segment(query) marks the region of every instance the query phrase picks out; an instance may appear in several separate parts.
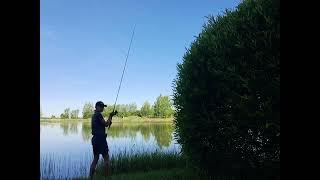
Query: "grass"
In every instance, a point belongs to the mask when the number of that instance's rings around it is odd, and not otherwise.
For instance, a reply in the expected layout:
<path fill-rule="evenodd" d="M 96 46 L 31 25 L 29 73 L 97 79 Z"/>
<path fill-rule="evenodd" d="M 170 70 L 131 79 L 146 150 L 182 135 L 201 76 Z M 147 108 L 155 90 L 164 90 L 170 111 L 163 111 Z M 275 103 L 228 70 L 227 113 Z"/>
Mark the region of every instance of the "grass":
<path fill-rule="evenodd" d="M 154 153 L 148 153 L 131 155 L 125 154 L 127 153 L 120 154 L 110 159 L 110 173 L 114 174 L 129 173 L 143 171 L 157 170 L 160 169 L 173 168 L 186 167 L 186 161 L 183 157 L 176 153 L 175 153 L 174 153 L 152 152 Z M 102 166 L 100 165 L 97 170 L 101 172 L 102 172 Z"/>
<path fill-rule="evenodd" d="M 161 171 L 166 169 L 170 169 L 187 168 L 186 160 L 181 156 L 177 153 L 167 153 L 156 151 L 157 152 L 149 153 L 135 154 L 131 155 L 128 153 L 121 153 L 117 155 L 110 158 L 110 172 L 112 176 L 125 176 L 125 174 L 133 174 L 146 172 L 153 171 Z M 52 154 L 41 156 L 41 173 L 43 179 L 58 179 L 75 176 L 82 177 L 86 177 L 88 174 L 88 169 L 90 165 L 89 163 L 92 158 L 90 154 L 84 154 L 83 158 L 79 160 L 71 160 L 71 158 L 62 158 L 56 157 Z M 96 173 L 97 177 L 102 176 L 103 172 L 103 165 L 102 161 L 99 161 Z"/>
<path fill-rule="evenodd" d="M 110 162 L 110 176 L 106 179 L 115 180 L 124 180 L 128 179 L 137 180 L 187 180 L 191 179 L 216 180 L 235 180 L 242 179 L 240 180 L 248 179 L 243 177 L 223 176 L 209 176 L 205 173 L 197 168 L 188 165 L 188 161 L 182 156 L 177 153 L 154 152 L 152 153 L 148 153 L 129 155 L 128 153 L 124 153 L 111 157 Z M 88 161 L 80 160 L 75 163 L 70 163 L 70 159 L 57 159 L 53 154 L 43 157 L 46 159 L 41 161 L 41 169 L 42 179 L 88 179 L 88 170 L 90 165 Z M 99 161 L 96 173 L 93 179 L 99 180 L 101 179 L 105 179 L 103 175 L 103 166 L 102 161 Z M 90 154 L 85 154 L 84 158 L 91 158 Z M 60 175 L 62 169 L 66 175 Z M 63 169 L 58 166 L 64 165 Z M 54 170 L 59 173 L 54 174 Z M 258 177 L 253 179 L 259 179 Z"/>
<path fill-rule="evenodd" d="M 169 169 L 153 170 L 145 172 L 141 172 L 129 173 L 113 175 L 108 178 L 108 179 L 113 180 L 128 180 L 126 179 L 135 180 L 151 180 L 149 179 L 156 180 L 170 180 L 189 179 L 203 179 L 207 178 L 198 173 L 194 173 L 193 169 L 181 168 L 172 168 L 174 169 Z M 100 175 L 96 176 L 92 179 L 100 180 L 104 179 L 104 177 Z M 82 178 L 85 179 L 87 178 Z"/>
<path fill-rule="evenodd" d="M 158 152 L 129 155 L 128 153 L 124 153 L 111 157 L 110 162 L 110 177 L 107 179 L 118 180 L 126 179 L 141 180 L 148 179 L 157 180 L 170 179 L 211 179 L 206 174 L 194 168 L 188 166 L 187 160 L 182 156 L 177 153 L 170 153 Z M 88 179 L 88 169 L 90 164 L 85 163 L 84 159 L 71 164 L 70 159 L 62 159 L 56 157 L 52 154 L 42 157 L 41 168 L 42 179 Z M 94 179 L 105 179 L 103 176 L 103 162 L 99 161 Z M 85 154 L 84 158 L 89 158 L 90 154 Z M 62 169 L 64 171 L 64 175 L 60 174 Z M 227 180 L 225 179 L 218 179 L 221 180 Z M 62 168 L 58 166 L 64 166 Z"/>
<path fill-rule="evenodd" d="M 187 160 L 182 156 L 177 153 L 172 153 L 155 152 L 149 153 L 130 155 L 126 154 L 127 153 L 120 154 L 110 159 L 110 172 L 111 176 L 107 179 L 116 180 L 123 180 L 128 179 L 139 180 L 150 179 L 154 180 L 173 179 L 208 179 L 208 177 L 202 172 L 193 168 L 188 166 Z M 94 179 L 104 179 L 103 175 L 103 167 L 101 162 L 98 166 L 96 176 L 95 174 Z M 84 179 L 89 179 L 87 178 L 81 178 Z"/>
<path fill-rule="evenodd" d="M 113 175 L 107 178 L 109 180 L 129 180 L 127 179 L 134 180 L 241 180 L 239 179 L 244 180 L 247 178 L 243 178 L 231 176 L 217 176 L 211 177 L 200 171 L 196 169 L 192 168 L 174 168 L 170 169 L 167 169 L 153 170 L 145 172 L 126 173 Z M 94 176 L 93 180 L 105 180 L 105 177 L 101 175 Z M 87 178 L 78 178 L 81 179 L 89 179 Z"/>

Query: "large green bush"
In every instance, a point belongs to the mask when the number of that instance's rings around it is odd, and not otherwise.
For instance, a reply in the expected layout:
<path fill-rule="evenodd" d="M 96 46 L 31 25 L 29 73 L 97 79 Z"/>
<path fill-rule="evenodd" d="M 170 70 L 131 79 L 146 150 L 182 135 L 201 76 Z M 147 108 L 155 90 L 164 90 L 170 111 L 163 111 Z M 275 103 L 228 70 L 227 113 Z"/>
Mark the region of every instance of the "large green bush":
<path fill-rule="evenodd" d="M 189 156 L 193 162 L 212 173 L 246 173 L 250 172 L 270 174 L 278 173 L 280 160 L 280 4 L 279 0 L 244 0 L 234 11 L 227 10 L 223 16 L 209 17 L 207 22 L 202 31 L 184 55 L 182 64 L 178 64 L 178 75 L 174 82 L 174 104 L 176 111 L 175 117 L 176 137 L 178 141 L 182 146 L 183 153 Z"/>

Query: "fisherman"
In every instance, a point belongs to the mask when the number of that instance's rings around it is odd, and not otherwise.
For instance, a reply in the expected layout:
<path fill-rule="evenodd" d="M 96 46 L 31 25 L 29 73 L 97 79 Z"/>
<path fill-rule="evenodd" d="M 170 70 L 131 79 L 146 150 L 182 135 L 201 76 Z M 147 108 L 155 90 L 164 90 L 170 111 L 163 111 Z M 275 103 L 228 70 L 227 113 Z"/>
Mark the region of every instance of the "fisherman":
<path fill-rule="evenodd" d="M 108 118 L 106 122 L 101 114 L 104 110 L 104 107 L 108 107 L 102 101 L 98 101 L 95 105 L 95 110 L 91 120 L 92 134 L 93 136 L 91 141 L 92 143 L 94 159 L 93 160 L 90 167 L 90 177 L 92 178 L 95 172 L 96 166 L 99 159 L 99 155 L 101 154 L 103 156 L 104 160 L 104 175 L 105 177 L 109 176 L 109 155 L 108 150 L 109 152 L 108 145 L 106 139 L 107 134 L 105 132 L 105 128 L 111 125 L 112 123 L 112 117 L 117 114 L 117 110 L 110 113 Z"/>

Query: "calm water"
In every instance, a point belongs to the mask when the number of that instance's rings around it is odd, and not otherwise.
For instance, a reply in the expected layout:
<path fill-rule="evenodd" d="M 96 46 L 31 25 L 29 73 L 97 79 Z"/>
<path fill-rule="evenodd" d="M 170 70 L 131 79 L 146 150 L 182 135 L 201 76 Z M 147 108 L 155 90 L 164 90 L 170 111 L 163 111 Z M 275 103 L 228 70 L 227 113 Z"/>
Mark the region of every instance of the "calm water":
<path fill-rule="evenodd" d="M 56 177 L 65 177 L 84 176 L 88 175 L 90 163 L 93 157 L 92 153 L 91 138 L 91 124 L 88 122 L 81 122 L 48 123 L 41 123 L 40 126 L 40 163 L 42 176 L 47 177 L 53 176 Z M 180 145 L 177 144 L 173 137 L 173 127 L 171 123 L 113 123 L 110 129 L 107 131 L 108 135 L 107 139 L 109 148 L 109 154 L 111 157 L 118 154 L 123 153 L 135 154 L 139 153 L 159 151 L 170 152 L 180 152 Z"/>

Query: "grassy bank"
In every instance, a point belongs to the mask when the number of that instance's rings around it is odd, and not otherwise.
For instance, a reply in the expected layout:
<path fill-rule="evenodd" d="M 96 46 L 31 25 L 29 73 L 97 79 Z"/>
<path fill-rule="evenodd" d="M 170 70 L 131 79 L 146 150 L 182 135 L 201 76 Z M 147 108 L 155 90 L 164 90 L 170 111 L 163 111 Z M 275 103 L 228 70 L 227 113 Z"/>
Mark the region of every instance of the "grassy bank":
<path fill-rule="evenodd" d="M 176 153 L 169 153 L 155 152 L 153 153 L 149 153 L 130 155 L 125 153 L 115 156 L 110 159 L 110 172 L 113 174 L 131 173 L 136 172 L 143 172 L 152 170 L 156 170 L 160 169 L 186 167 L 186 162 L 184 158 Z M 99 164 L 99 167 L 97 168 L 98 172 L 102 172 L 102 164 Z"/>
<path fill-rule="evenodd" d="M 182 179 L 187 180 L 191 179 L 216 180 L 235 180 L 239 179 L 243 180 L 248 178 L 241 177 L 225 176 L 219 176 L 211 177 L 202 171 L 189 165 L 187 159 L 177 153 L 153 152 L 155 153 L 147 153 L 131 155 L 127 154 L 126 153 L 111 157 L 110 162 L 110 177 L 107 179 L 116 180 L 124 180 L 128 179 L 137 180 L 169 180 Z M 88 170 L 90 165 L 91 164 L 83 160 L 91 156 L 85 153 L 83 159 L 77 161 L 77 165 L 70 163 L 70 159 L 60 159 L 51 155 L 41 164 L 42 179 L 88 179 Z M 103 165 L 101 159 L 98 164 L 96 173 L 93 179 L 99 180 L 104 179 L 103 174 Z M 62 176 L 60 171 L 67 172 L 67 176 Z M 67 164 L 66 168 L 59 168 L 59 166 Z M 52 171 L 48 175 L 43 172 Z M 53 173 L 52 169 L 57 169 Z M 75 176 L 70 174 L 78 174 Z"/>
<path fill-rule="evenodd" d="M 221 176 L 211 177 L 202 171 L 189 165 L 187 159 L 177 153 L 172 153 L 168 154 L 160 152 L 156 152 L 154 153 L 149 153 L 137 155 L 133 155 L 121 154 L 111 159 L 110 166 L 110 170 L 111 176 L 107 179 L 116 180 L 125 180 L 129 179 L 136 180 L 176 180 L 176 179 L 187 180 L 201 179 L 204 180 L 234 180 L 237 178 L 230 176 Z M 93 178 L 97 180 L 104 179 L 103 172 L 103 167 L 101 162 L 97 167 L 97 172 Z M 81 179 L 88 179 L 86 176 Z"/>
<path fill-rule="evenodd" d="M 110 173 L 113 179 L 128 179 L 129 176 L 131 180 L 131 176 L 139 179 L 143 177 L 149 178 L 155 176 L 159 176 L 161 174 L 168 176 L 174 174 L 184 174 L 183 171 L 188 168 L 186 159 L 177 153 L 166 153 L 157 151 L 159 152 L 136 154 L 130 155 L 129 153 L 125 153 L 119 154 L 110 158 Z M 70 163 L 72 159 L 56 157 L 52 154 L 41 157 L 41 171 L 43 179 L 70 178 L 75 175 L 82 177 L 81 179 L 86 179 L 88 174 L 89 163 L 92 158 L 90 154 L 84 154 L 83 159 L 76 160 L 74 163 Z M 101 159 L 98 164 L 96 173 L 95 177 L 98 179 L 103 178 L 103 162 Z"/>
<path fill-rule="evenodd" d="M 113 175 L 108 179 L 113 180 L 128 180 L 126 179 L 135 180 L 151 180 L 149 179 L 156 180 L 171 180 L 182 179 L 186 180 L 203 179 L 210 179 L 206 176 L 204 176 L 199 173 L 195 173 L 194 169 L 189 168 L 174 168 L 170 169 L 152 170 L 151 171 L 143 172 L 128 173 Z M 95 176 L 95 178 L 93 179 L 100 180 L 104 179 L 104 177 L 103 176 L 99 175 L 100 176 Z M 85 179 L 89 179 L 87 178 L 82 178 Z"/>
<path fill-rule="evenodd" d="M 149 122 L 173 122 L 173 118 L 150 118 L 134 116 L 131 116 L 122 118 L 118 117 L 114 117 L 112 122 L 115 123 L 122 123 L 127 122 L 132 123 Z M 89 122 L 92 120 L 90 119 L 61 119 L 55 118 L 57 119 L 40 119 L 40 122 L 49 122 L 53 123 L 66 122 Z"/>

